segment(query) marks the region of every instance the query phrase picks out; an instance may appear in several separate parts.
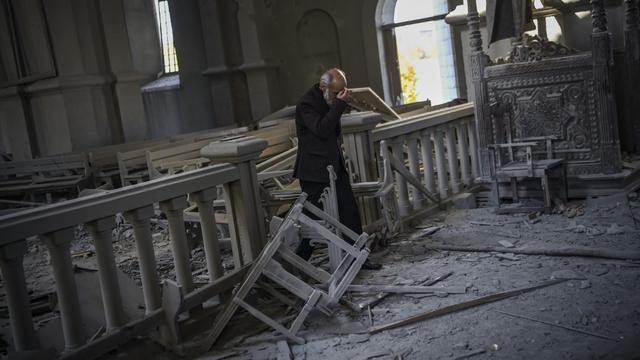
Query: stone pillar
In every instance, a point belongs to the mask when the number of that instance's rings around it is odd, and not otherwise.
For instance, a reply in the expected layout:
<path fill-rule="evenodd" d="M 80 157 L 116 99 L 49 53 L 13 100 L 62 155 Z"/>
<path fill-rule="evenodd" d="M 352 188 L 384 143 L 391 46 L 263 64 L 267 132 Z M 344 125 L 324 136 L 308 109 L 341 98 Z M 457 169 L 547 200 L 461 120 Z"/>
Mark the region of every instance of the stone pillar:
<path fill-rule="evenodd" d="M 256 160 L 260 154 L 268 145 L 266 140 L 255 138 L 241 138 L 233 141 L 219 142 L 212 143 L 202 148 L 201 155 L 210 159 L 212 164 L 223 163 L 234 163 L 238 169 L 239 180 L 224 184 L 225 202 L 229 224 L 229 228 L 232 239 L 232 250 L 234 254 L 234 261 L 237 268 L 255 259 L 266 242 L 265 215 L 260 196 L 255 165 Z"/>
<path fill-rule="evenodd" d="M 604 6 L 604 0 L 591 0 L 592 14 L 592 24 L 593 28 L 592 37 L 593 78 L 595 90 L 595 99 L 597 111 L 596 117 L 598 122 L 600 137 L 600 159 L 603 173 L 608 174 L 621 172 L 621 155 L 618 134 L 616 110 L 613 95 L 613 87 L 612 83 L 614 79 L 612 71 L 613 59 L 613 52 L 610 34 L 607 29 L 607 21 Z"/>
<path fill-rule="evenodd" d="M 476 0 L 468 0 L 467 4 L 468 8 L 468 13 L 467 17 L 469 30 L 471 55 L 470 54 L 472 80 L 474 88 L 474 105 L 479 156 L 480 162 L 480 177 L 488 180 L 491 175 L 490 159 L 488 145 L 493 143 L 492 125 L 487 106 L 488 98 L 487 90 L 484 78 L 484 69 L 489 61 L 487 56 L 483 53 L 481 35 L 479 26 L 480 22 L 477 10 Z"/>
<path fill-rule="evenodd" d="M 369 112 L 361 113 L 347 114 L 343 116 L 341 121 L 342 131 L 342 139 L 345 152 L 351 166 L 351 175 L 355 182 L 365 182 L 376 181 L 378 178 L 378 172 L 376 158 L 372 136 L 372 131 L 378 124 L 382 122 L 382 118 L 380 114 Z M 364 225 L 372 223 L 380 217 L 378 206 L 375 199 L 357 199 Z"/>
<path fill-rule="evenodd" d="M 459 154 L 460 162 L 461 174 L 462 182 L 467 186 L 471 185 L 470 173 L 469 164 L 469 151 L 467 130 L 466 126 L 465 121 L 458 121 L 455 125 L 456 130 L 458 137 Z"/>
<path fill-rule="evenodd" d="M 112 238 L 112 231 L 115 226 L 115 222 L 113 217 L 109 217 L 93 221 L 87 224 L 93 239 L 98 265 L 98 271 L 106 324 L 106 329 L 108 332 L 116 330 L 126 322 L 124 314 L 115 258 L 113 253 Z"/>
<path fill-rule="evenodd" d="M 82 320 L 78 295 L 74 276 L 69 244 L 74 238 L 74 228 L 66 228 L 42 236 L 49 252 L 54 273 L 57 297 L 58 299 L 66 350 L 71 350 L 81 346 L 85 341 L 82 326 Z"/>
<path fill-rule="evenodd" d="M 245 73 L 247 88 L 249 93 L 252 119 L 256 121 L 269 114 L 275 107 L 273 103 L 275 97 L 280 92 L 272 90 L 279 87 L 275 83 L 275 67 L 270 62 L 268 53 L 270 37 L 266 36 L 262 36 L 260 22 L 263 17 L 260 14 L 259 2 L 252 0 L 238 0 L 239 10 L 237 14 L 238 20 L 238 25 L 244 63 L 238 68 Z"/>
<path fill-rule="evenodd" d="M 40 346 L 34 329 L 25 278 L 23 264 L 23 257 L 27 250 L 27 246 L 26 241 L 22 241 L 10 243 L 0 246 L 0 270 L 2 274 L 3 286 L 6 292 L 6 296 L 8 307 L 14 345 L 15 351 L 23 351 L 36 349 Z"/>

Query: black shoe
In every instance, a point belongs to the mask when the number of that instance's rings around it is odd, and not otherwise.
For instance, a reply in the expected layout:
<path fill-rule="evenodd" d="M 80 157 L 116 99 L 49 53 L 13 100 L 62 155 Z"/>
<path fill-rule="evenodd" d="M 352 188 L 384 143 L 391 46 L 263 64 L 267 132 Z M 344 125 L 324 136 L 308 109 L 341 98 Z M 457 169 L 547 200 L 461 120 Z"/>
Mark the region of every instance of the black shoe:
<path fill-rule="evenodd" d="M 378 270 L 382 268 L 382 265 L 380 264 L 371 262 L 368 258 L 363 264 L 361 268 L 361 269 L 368 270 Z"/>

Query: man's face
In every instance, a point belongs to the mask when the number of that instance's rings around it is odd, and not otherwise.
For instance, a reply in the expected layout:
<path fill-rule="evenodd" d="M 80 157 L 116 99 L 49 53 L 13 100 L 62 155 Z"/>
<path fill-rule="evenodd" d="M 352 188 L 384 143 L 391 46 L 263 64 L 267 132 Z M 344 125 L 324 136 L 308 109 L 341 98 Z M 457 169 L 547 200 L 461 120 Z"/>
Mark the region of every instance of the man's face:
<path fill-rule="evenodd" d="M 331 89 L 331 87 L 325 87 L 323 91 L 323 96 L 328 105 L 332 105 L 341 89 L 337 90 Z"/>

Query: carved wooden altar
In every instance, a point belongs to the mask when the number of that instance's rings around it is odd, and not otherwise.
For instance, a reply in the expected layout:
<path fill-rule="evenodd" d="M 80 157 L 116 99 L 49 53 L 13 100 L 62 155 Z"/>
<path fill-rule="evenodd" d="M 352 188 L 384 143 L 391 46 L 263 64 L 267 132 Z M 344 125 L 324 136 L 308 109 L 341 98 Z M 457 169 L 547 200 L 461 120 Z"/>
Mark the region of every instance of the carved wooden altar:
<path fill-rule="evenodd" d="M 596 174 L 611 174 L 620 172 L 622 164 L 613 91 L 611 68 L 613 64 L 610 35 L 607 31 L 605 14 L 602 0 L 591 0 L 593 24 L 591 52 L 577 53 L 563 46 L 535 37 L 524 36 L 521 42 L 515 45 L 507 58 L 491 61 L 483 52 L 475 1 L 471 0 L 469 4 L 468 19 L 470 34 L 472 75 L 475 91 L 475 107 L 482 176 L 487 178 L 491 175 L 487 145 L 513 139 L 544 136 L 552 136 L 559 140 L 554 142 L 554 155 L 565 160 L 569 176 Z M 539 148 L 541 156 L 545 150 Z"/>

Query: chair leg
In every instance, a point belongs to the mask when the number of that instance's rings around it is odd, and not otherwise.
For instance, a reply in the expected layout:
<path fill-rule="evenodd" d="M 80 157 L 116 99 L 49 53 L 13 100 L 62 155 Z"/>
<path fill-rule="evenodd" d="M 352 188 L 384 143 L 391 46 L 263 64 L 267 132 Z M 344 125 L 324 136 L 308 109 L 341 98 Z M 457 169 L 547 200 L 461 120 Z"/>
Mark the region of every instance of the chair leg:
<path fill-rule="evenodd" d="M 512 196 L 512 200 L 514 203 L 518 203 L 519 201 L 517 186 L 517 179 L 516 177 L 510 177 Z"/>
<path fill-rule="evenodd" d="M 552 205 L 551 204 L 551 198 L 549 186 L 549 178 L 547 173 L 545 172 L 541 180 L 542 187 L 544 200 L 544 206 L 545 212 L 546 214 L 550 214 Z"/>
<path fill-rule="evenodd" d="M 494 179 L 492 192 L 494 200 L 494 204 L 499 210 L 500 206 L 500 202 L 499 183 L 497 175 L 496 177 L 495 175 Z"/>
<path fill-rule="evenodd" d="M 568 203 L 569 194 L 568 191 L 568 187 L 567 170 L 566 165 L 562 164 L 561 169 L 562 193 L 564 204 Z"/>

